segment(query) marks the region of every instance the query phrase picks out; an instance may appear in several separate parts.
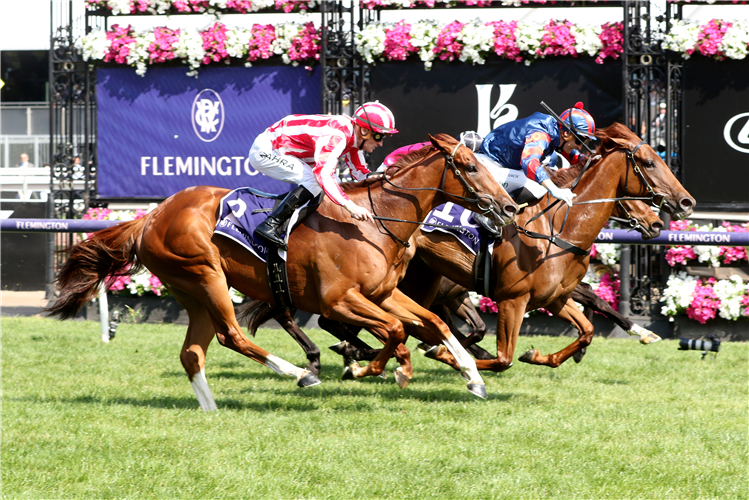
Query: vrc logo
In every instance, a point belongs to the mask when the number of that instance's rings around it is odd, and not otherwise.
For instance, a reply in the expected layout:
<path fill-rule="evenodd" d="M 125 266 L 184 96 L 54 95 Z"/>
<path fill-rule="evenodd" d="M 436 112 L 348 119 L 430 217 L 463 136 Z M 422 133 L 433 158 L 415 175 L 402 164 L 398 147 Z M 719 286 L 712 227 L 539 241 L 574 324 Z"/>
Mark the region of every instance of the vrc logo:
<path fill-rule="evenodd" d="M 740 152 L 749 153 L 749 112 L 737 114 L 729 119 L 724 128 L 724 138 L 730 147 Z M 737 134 L 734 130 L 738 130 Z"/>
<path fill-rule="evenodd" d="M 223 128 L 225 115 L 224 106 L 222 101 L 218 93 L 210 89 L 203 89 L 196 97 L 193 103 L 191 112 L 193 128 L 197 136 L 204 142 L 212 142 L 220 135 Z"/>
<path fill-rule="evenodd" d="M 495 84 L 477 84 L 476 87 L 478 98 L 478 123 L 476 128 L 476 132 L 483 137 L 487 135 L 490 131 L 502 124 L 515 120 L 518 116 L 518 108 L 514 105 L 508 103 L 517 86 L 516 84 L 499 84 L 500 94 L 495 106 L 491 108 L 491 95 Z"/>

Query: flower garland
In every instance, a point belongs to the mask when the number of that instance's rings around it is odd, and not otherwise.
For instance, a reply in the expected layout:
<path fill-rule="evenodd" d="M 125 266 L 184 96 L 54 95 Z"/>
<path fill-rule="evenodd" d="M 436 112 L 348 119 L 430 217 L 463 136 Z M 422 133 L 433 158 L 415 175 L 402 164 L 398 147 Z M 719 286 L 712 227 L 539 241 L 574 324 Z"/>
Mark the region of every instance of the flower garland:
<path fill-rule="evenodd" d="M 714 19 L 703 25 L 680 22 L 676 22 L 664 39 L 664 48 L 680 53 L 686 59 L 696 53 L 719 60 L 730 59 L 744 59 L 749 52 L 749 21 L 736 21 L 730 22 L 718 19 Z"/>
<path fill-rule="evenodd" d="M 255 24 L 250 30 L 239 28 L 230 28 L 220 22 L 216 22 L 202 31 L 183 29 L 174 30 L 164 27 L 157 27 L 153 31 L 137 32 L 129 25 L 125 28 L 115 23 L 107 32 L 93 31 L 81 38 L 79 45 L 84 60 L 110 62 L 136 67 L 136 73 L 142 76 L 147 72 L 147 66 L 176 60 L 187 63 L 190 69 L 188 75 L 196 75 L 201 65 L 220 62 L 229 63 L 231 59 L 245 60 L 245 65 L 249 66 L 255 61 L 280 55 L 284 63 L 295 66 L 304 62 L 307 68 L 320 58 L 321 40 L 320 31 L 310 22 L 303 24 L 289 23 L 276 26 Z"/>
<path fill-rule="evenodd" d="M 120 296 L 143 296 L 153 295 L 161 297 L 169 295 L 168 291 L 158 278 L 147 270 L 143 269 L 138 274 L 110 276 L 106 281 L 109 291 Z M 89 208 L 82 218 L 84 220 L 95 220 L 128 221 L 142 218 L 146 216 L 148 212 L 144 210 L 127 211 L 123 210 L 114 211 L 107 208 Z M 244 295 L 230 287 L 230 295 L 233 303 L 240 303 L 245 299 Z M 85 236 L 90 237 L 91 233 Z"/>
<path fill-rule="evenodd" d="M 665 303 L 660 312 L 671 319 L 678 314 L 686 314 L 689 318 L 704 324 L 708 321 L 717 317 L 735 321 L 744 317 L 749 317 L 749 284 L 744 283 L 738 275 L 734 275 L 728 280 L 718 280 L 711 278 L 704 280 L 688 275 L 684 272 L 680 272 L 669 277 L 661 302 Z"/>
<path fill-rule="evenodd" d="M 455 21 L 441 27 L 434 21 L 426 20 L 411 24 L 401 21 L 397 23 L 370 23 L 356 34 L 356 45 L 361 55 L 370 63 L 377 61 L 405 60 L 415 52 L 428 70 L 434 59 L 484 64 L 486 57 L 493 53 L 500 57 L 518 62 L 523 61 L 527 64 L 539 58 L 568 55 L 574 57 L 584 54 L 596 57 L 596 62 L 601 63 L 607 58 L 617 59 L 623 51 L 622 42 L 623 23 L 609 23 L 599 26 L 577 26 L 568 21 L 549 20 L 545 25 L 498 21 L 483 23 L 478 20 L 466 23 Z"/>
<path fill-rule="evenodd" d="M 243 14 L 267 10 L 283 11 L 284 13 L 303 12 L 317 5 L 318 0 L 85 0 L 88 10 L 108 9 L 114 15 L 144 14 L 161 15 L 173 13 Z"/>
<path fill-rule="evenodd" d="M 688 265 L 690 261 L 708 262 L 711 267 L 719 267 L 724 264 L 749 262 L 746 247 L 710 246 L 672 246 L 667 248 L 665 259 L 670 266 L 683 265 Z M 685 219 L 680 221 L 671 221 L 670 230 L 692 231 L 737 232 L 749 232 L 749 223 L 733 225 L 725 220 L 720 227 L 714 228 L 712 224 L 702 226 L 696 225 L 689 220 Z"/>

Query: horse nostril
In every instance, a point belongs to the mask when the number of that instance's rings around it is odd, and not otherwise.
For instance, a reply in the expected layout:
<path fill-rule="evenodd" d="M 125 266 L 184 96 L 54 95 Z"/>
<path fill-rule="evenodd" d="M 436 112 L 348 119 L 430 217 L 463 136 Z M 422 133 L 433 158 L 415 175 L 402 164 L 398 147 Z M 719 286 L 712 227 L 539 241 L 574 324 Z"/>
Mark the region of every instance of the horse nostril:
<path fill-rule="evenodd" d="M 680 200 L 680 205 L 684 210 L 689 209 L 693 207 L 695 203 L 694 199 L 687 197 Z"/>
<path fill-rule="evenodd" d="M 656 221 L 658 222 L 653 222 L 651 225 L 651 229 L 655 230 L 660 231 L 662 230 L 664 226 L 662 222 Z"/>
<path fill-rule="evenodd" d="M 503 208 L 503 210 L 506 214 L 513 215 L 517 212 L 518 208 L 517 205 L 513 204 L 506 204 Z"/>

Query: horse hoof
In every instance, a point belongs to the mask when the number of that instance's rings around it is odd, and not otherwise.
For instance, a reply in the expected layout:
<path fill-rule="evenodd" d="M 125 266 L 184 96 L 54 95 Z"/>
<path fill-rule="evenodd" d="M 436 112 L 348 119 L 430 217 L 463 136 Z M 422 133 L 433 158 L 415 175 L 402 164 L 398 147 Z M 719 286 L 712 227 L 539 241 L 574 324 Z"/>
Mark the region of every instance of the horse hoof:
<path fill-rule="evenodd" d="M 573 359 L 576 363 L 580 363 L 582 361 L 583 357 L 586 353 L 586 347 L 584 347 L 574 353 L 573 355 Z"/>
<path fill-rule="evenodd" d="M 308 372 L 307 374 L 302 377 L 297 381 L 297 385 L 302 388 L 306 387 L 310 387 L 321 384 L 321 380 L 312 372 Z"/>
<path fill-rule="evenodd" d="M 355 362 L 350 364 L 345 367 L 342 376 L 342 380 L 353 380 L 357 378 L 354 372 L 354 368 L 360 368 L 359 363 Z"/>
<path fill-rule="evenodd" d="M 410 382 L 410 378 L 405 375 L 400 367 L 398 367 L 395 371 L 395 378 L 397 383 L 401 389 L 405 389 L 405 388 L 408 384 Z"/>
<path fill-rule="evenodd" d="M 431 348 L 431 346 L 423 342 L 421 342 L 416 346 L 418 350 L 422 351 L 422 353 L 426 352 L 427 351 Z"/>
<path fill-rule="evenodd" d="M 437 354 L 439 351 L 440 346 L 430 346 L 424 353 L 425 358 L 436 360 L 437 358 Z"/>
<path fill-rule="evenodd" d="M 387 378 L 387 374 L 385 370 L 384 370 L 377 376 L 380 378 L 384 380 L 388 379 Z"/>
<path fill-rule="evenodd" d="M 654 343 L 659 341 L 663 339 L 662 338 L 653 332 L 649 331 L 648 332 L 648 333 L 641 336 L 640 343 L 645 345 Z"/>
<path fill-rule="evenodd" d="M 346 341 L 342 341 L 338 343 L 330 346 L 329 345 L 329 349 L 336 353 L 340 355 L 344 355 L 345 351 L 348 346 L 348 342 Z"/>
<path fill-rule="evenodd" d="M 487 395 L 486 390 L 484 384 L 472 383 L 467 384 L 468 391 L 477 396 L 483 399 L 487 399 Z"/>
<path fill-rule="evenodd" d="M 534 357 L 538 352 L 539 351 L 535 349 L 531 349 L 523 354 L 524 355 L 520 356 L 518 360 L 522 362 L 528 363 L 532 363 Z"/>

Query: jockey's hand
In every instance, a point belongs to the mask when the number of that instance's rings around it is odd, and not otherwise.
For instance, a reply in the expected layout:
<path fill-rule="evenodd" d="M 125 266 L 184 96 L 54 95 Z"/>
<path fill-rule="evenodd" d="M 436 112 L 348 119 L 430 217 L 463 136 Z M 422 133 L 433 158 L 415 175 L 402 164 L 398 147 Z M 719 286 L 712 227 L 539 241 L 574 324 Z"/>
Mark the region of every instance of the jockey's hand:
<path fill-rule="evenodd" d="M 546 186 L 549 192 L 553 197 L 565 202 L 572 207 L 572 199 L 577 195 L 569 189 L 563 188 L 565 189 L 559 188 L 553 184 L 549 183 L 550 184 Z"/>
<path fill-rule="evenodd" d="M 352 218 L 362 221 L 367 221 L 374 222 L 374 217 L 372 213 L 368 210 L 360 206 L 349 200 L 344 206 L 349 212 Z"/>

